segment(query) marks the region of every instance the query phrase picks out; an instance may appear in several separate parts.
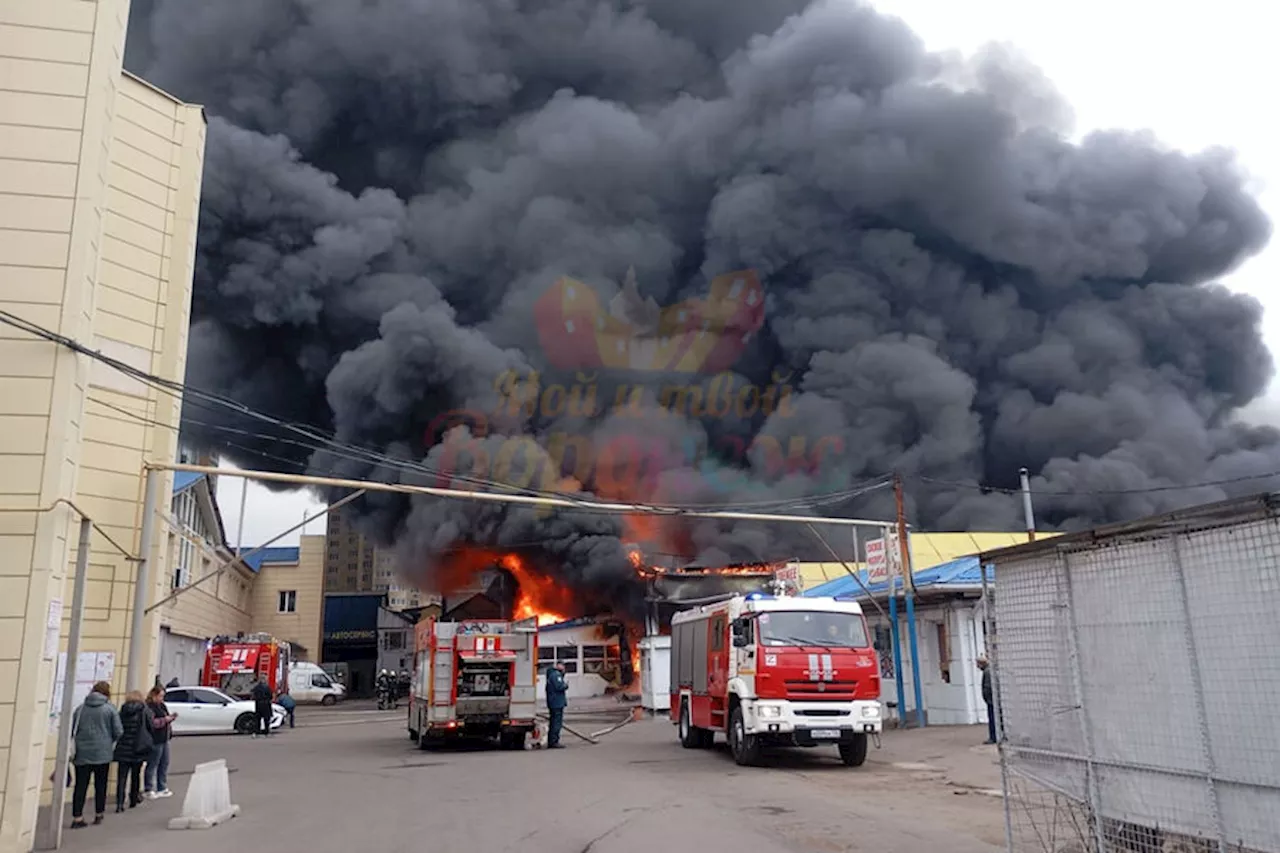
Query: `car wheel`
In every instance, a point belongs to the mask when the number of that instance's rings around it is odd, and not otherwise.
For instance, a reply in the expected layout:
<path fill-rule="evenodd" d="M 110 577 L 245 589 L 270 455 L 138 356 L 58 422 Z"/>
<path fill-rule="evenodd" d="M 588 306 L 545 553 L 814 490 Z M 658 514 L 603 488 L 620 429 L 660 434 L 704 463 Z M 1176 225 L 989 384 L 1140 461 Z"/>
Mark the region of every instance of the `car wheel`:
<path fill-rule="evenodd" d="M 336 697 L 332 695 L 327 695 L 322 698 L 321 702 L 322 706 L 333 706 L 336 702 Z"/>
<path fill-rule="evenodd" d="M 234 724 L 234 730 L 240 734 L 252 734 L 257 730 L 258 722 L 255 714 L 246 712 L 237 717 Z"/>

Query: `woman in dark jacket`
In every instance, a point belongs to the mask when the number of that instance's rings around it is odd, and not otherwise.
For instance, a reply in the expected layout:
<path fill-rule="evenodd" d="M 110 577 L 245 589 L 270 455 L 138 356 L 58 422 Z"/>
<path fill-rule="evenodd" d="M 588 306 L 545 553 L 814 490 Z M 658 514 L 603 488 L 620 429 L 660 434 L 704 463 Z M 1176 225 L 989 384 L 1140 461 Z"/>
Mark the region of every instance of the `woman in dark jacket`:
<path fill-rule="evenodd" d="M 150 758 L 154 744 L 153 738 L 154 718 L 152 712 L 146 705 L 140 691 L 129 691 L 119 711 L 123 732 L 116 745 L 113 758 L 117 762 L 116 813 L 124 811 L 126 779 L 129 783 L 129 808 L 135 807 L 142 801 L 141 774 L 143 764 Z"/>

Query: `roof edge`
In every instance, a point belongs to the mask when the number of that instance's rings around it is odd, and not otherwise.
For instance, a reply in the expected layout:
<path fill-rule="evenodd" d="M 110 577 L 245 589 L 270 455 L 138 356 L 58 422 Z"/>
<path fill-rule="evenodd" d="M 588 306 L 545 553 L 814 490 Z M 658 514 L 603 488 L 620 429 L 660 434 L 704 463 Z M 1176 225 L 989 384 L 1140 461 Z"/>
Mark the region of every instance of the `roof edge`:
<path fill-rule="evenodd" d="M 1128 521 L 1112 523 L 1073 533 L 1064 534 L 1036 541 L 983 552 L 977 556 L 985 563 L 1013 558 L 1021 558 L 1065 548 L 1082 548 L 1102 544 L 1107 541 L 1210 528 L 1275 517 L 1280 511 L 1280 492 L 1265 492 L 1181 509 Z"/>

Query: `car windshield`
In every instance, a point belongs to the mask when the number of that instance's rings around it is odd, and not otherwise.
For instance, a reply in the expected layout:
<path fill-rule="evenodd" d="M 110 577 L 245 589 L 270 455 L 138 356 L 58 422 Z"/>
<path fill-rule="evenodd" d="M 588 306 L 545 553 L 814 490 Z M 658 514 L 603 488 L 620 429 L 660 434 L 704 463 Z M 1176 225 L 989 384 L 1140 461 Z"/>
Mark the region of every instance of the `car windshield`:
<path fill-rule="evenodd" d="M 765 646 L 813 646 L 833 648 L 864 648 L 869 646 L 864 620 L 861 615 L 849 613 L 816 611 L 771 611 L 760 614 L 758 619 L 761 641 Z"/>

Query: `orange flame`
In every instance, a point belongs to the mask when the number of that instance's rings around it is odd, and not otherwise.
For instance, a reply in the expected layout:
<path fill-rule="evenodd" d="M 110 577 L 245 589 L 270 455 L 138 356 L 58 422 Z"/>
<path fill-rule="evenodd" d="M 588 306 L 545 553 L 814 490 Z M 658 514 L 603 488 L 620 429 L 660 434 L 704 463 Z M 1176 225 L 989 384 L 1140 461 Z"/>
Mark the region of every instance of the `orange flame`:
<path fill-rule="evenodd" d="M 531 571 L 517 554 L 507 554 L 501 558 L 500 563 L 517 581 L 518 589 L 513 616 L 518 620 L 536 617 L 539 626 L 566 621 L 571 618 L 568 614 L 576 609 L 573 592 L 549 578 Z"/>

